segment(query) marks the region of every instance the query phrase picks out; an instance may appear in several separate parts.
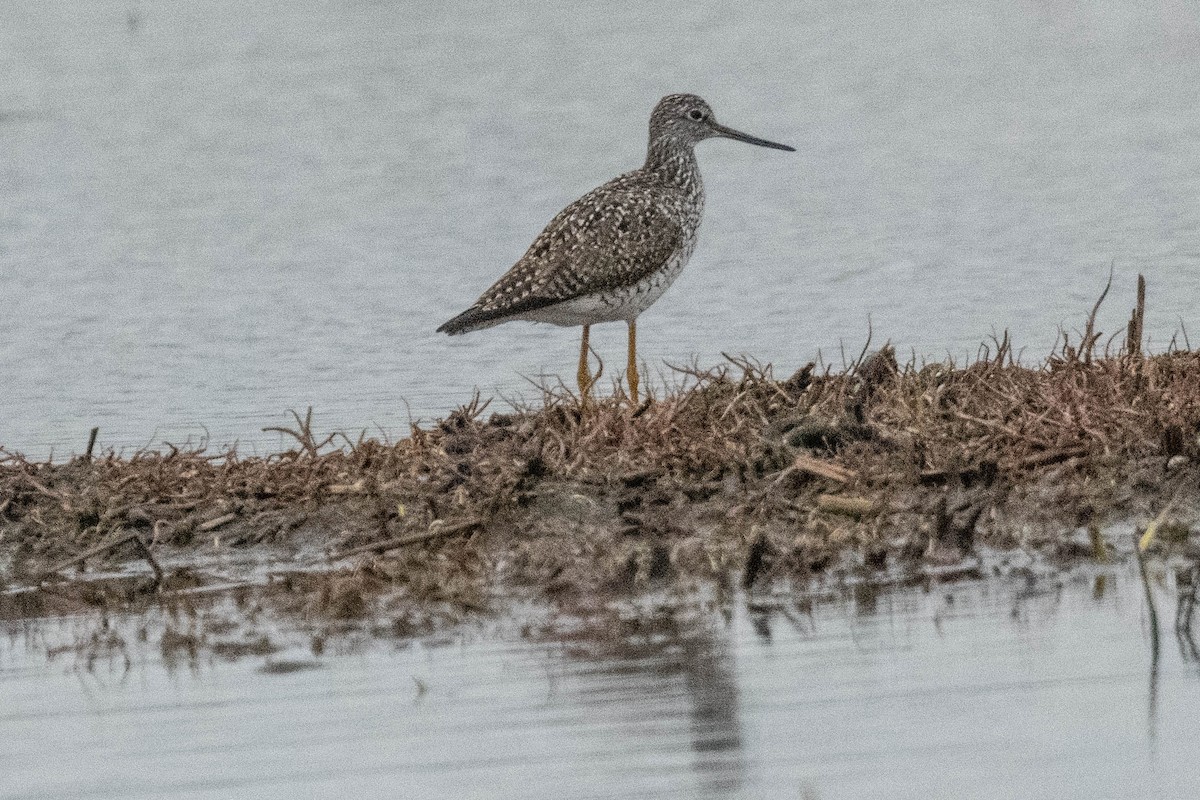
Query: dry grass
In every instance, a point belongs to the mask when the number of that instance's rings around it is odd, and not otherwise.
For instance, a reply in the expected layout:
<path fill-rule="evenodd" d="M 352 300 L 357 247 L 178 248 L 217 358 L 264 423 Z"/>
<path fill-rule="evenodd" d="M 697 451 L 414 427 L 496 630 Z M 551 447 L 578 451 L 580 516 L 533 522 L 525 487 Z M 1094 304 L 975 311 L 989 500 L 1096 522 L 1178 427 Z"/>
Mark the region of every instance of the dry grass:
<path fill-rule="evenodd" d="M 889 346 L 835 374 L 811 365 L 780 381 L 769 366 L 735 357 L 712 369 L 674 367 L 675 387 L 630 410 L 621 389 L 584 409 L 565 387 L 544 387 L 540 405 L 492 415 L 479 395 L 434 425 L 414 428 L 395 444 L 313 432 L 310 414 L 295 414 L 295 450 L 266 457 L 179 449 L 77 458 L 65 464 L 35 463 L 0 448 L 0 546 L 10 555 L 9 581 L 34 579 L 56 562 L 137 531 L 150 549 L 316 541 L 334 554 L 352 550 L 367 567 L 349 567 L 353 586 L 401 585 L 409 595 L 472 608 L 483 604 L 484 587 L 499 576 L 559 595 L 638 584 L 668 576 L 718 576 L 739 568 L 749 586 L 764 577 L 825 569 L 849 559 L 864 568 L 961 558 L 983 536 L 996 545 L 1030 545 L 1030 520 L 1042 521 L 1042 541 L 1051 541 L 1074 528 L 1194 493 L 1200 451 L 1200 354 L 1182 350 L 1147 356 L 1140 345 L 1144 305 L 1140 302 L 1118 347 L 1100 348 L 1094 309 L 1079 337 L 1063 336 L 1055 352 L 1037 367 L 1016 363 L 1007 337 L 992 343 L 971 365 L 898 363 Z M 340 616 L 364 611 L 344 585 L 313 577 L 313 590 Z"/>

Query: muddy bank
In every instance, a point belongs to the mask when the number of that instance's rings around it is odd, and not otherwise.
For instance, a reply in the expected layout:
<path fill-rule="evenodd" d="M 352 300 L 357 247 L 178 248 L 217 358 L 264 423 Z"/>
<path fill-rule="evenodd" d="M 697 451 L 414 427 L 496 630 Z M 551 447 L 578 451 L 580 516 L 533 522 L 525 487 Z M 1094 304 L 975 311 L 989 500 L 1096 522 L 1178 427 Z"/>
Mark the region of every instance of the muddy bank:
<path fill-rule="evenodd" d="M 309 416 L 296 415 L 293 450 L 263 458 L 174 448 L 119 457 L 110 452 L 52 465 L 0 454 L 0 614 L 8 617 L 185 601 L 211 591 L 255 591 L 256 603 L 310 619 L 360 619 L 385 609 L 400 626 L 429 627 L 492 607 L 492 597 L 524 593 L 560 604 L 593 603 L 649 588 L 680 589 L 735 580 L 747 589 L 842 576 L 890 576 L 979 569 L 974 555 L 983 547 L 1064 563 L 1131 552 L 1131 541 L 1109 541 L 1113 524 L 1155 524 L 1149 547 L 1191 556 L 1197 537 L 1191 525 L 1200 510 L 1200 354 L 1181 350 L 1147 357 L 1135 346 L 1102 358 L 1065 338 L 1059 351 L 1036 368 L 1016 364 L 1006 342 L 998 342 L 971 366 L 899 364 L 888 347 L 838 373 L 811 365 L 782 379 L 752 361 L 735 359 L 712 369 L 676 368 L 677 385 L 633 409 L 620 390 L 583 408 L 568 391 L 547 389 L 539 407 L 494 414 L 479 397 L 435 424 L 415 427 L 397 443 L 315 434 Z M 240 554 L 271 565 L 242 574 L 219 564 Z M 104 576 L 113 564 L 134 564 L 135 575 Z"/>

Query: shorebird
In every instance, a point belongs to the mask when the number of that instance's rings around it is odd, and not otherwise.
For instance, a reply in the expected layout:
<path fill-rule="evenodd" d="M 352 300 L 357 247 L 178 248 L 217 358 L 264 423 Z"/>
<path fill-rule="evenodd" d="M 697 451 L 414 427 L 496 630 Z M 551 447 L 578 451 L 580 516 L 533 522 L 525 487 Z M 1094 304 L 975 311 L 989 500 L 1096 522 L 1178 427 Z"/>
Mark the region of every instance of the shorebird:
<path fill-rule="evenodd" d="M 674 281 L 693 253 L 706 197 L 693 147 L 707 138 L 722 137 L 790 152 L 795 148 L 749 135 L 717 123 L 709 104 L 694 94 L 673 94 L 660 99 L 650 118 L 648 151 L 644 165 L 595 188 L 562 210 L 537 237 L 523 256 L 467 310 L 444 323 L 437 331 L 457 335 L 516 320 L 547 322 L 562 326 L 583 326 L 577 381 L 584 406 L 595 381 L 588 367 L 590 325 L 624 320 L 628 326 L 627 378 L 631 403 L 638 405 L 639 379 L 636 362 L 636 320 Z"/>

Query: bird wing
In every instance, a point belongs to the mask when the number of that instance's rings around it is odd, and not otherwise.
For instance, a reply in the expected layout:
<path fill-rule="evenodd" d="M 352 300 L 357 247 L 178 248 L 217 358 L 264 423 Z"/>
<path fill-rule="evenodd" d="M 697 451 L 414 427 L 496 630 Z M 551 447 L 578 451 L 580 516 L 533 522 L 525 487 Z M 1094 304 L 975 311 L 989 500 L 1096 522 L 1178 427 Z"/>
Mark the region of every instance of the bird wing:
<path fill-rule="evenodd" d="M 684 236 L 679 222 L 646 192 L 619 190 L 606 184 L 569 205 L 551 221 L 516 264 L 478 299 L 469 310 L 442 327 L 446 329 L 465 327 L 554 305 L 571 299 L 636 284 L 664 266 L 681 248 Z"/>

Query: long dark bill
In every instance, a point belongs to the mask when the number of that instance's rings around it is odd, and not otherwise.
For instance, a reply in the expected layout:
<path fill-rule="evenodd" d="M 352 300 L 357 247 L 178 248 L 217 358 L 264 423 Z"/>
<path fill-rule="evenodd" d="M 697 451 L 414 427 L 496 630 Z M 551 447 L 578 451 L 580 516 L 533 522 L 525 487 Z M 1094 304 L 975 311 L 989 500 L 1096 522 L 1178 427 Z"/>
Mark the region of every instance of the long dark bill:
<path fill-rule="evenodd" d="M 795 148 L 787 145 L 774 142 L 752 136 L 714 122 L 712 122 L 710 127 L 717 135 L 728 138 L 759 146 L 792 152 L 795 152 Z"/>

